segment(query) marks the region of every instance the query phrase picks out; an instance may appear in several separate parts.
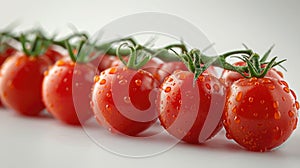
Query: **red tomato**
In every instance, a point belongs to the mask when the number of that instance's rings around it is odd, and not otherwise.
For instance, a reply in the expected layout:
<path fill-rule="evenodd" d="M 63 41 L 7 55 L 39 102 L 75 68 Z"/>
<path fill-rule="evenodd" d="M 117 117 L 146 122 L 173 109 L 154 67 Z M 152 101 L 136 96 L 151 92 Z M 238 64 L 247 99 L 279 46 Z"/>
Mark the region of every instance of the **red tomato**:
<path fill-rule="evenodd" d="M 134 70 L 118 66 L 120 67 L 113 67 L 101 72 L 100 76 L 95 77 L 95 83 L 92 94 L 92 107 L 96 118 L 101 122 L 103 126 L 112 131 L 127 135 L 134 136 L 150 127 L 157 119 L 154 102 L 156 97 L 155 88 L 157 88 L 158 84 L 151 74 L 143 70 Z"/>
<path fill-rule="evenodd" d="M 220 82 L 216 77 L 207 74 L 203 74 L 193 83 L 194 79 L 194 75 L 192 72 L 184 71 L 177 71 L 167 78 L 161 86 L 158 96 L 158 101 L 159 119 L 163 127 L 172 135 L 177 138 L 186 142 L 195 144 L 202 143 L 214 136 L 222 127 L 221 121 L 223 109 L 225 102 L 225 85 Z"/>
<path fill-rule="evenodd" d="M 17 55 L 9 58 L 3 65 L 1 70 L 0 87 L 0 93 L 1 99 L 6 106 L 12 109 L 21 114 L 26 115 L 37 115 L 44 109 L 44 105 L 42 101 L 42 93 L 41 95 L 42 81 L 44 76 L 43 74 L 51 64 L 50 60 L 44 57 L 31 57 L 24 55 Z"/>
<path fill-rule="evenodd" d="M 4 51 L 0 52 L 0 69 L 2 65 L 7 58 L 15 54 L 17 51 L 16 49 L 7 45 L 4 49 Z M 4 106 L 3 105 L 1 99 L 0 102 L 0 107 Z"/>
<path fill-rule="evenodd" d="M 56 64 L 47 71 L 46 75 L 43 82 L 42 93 L 44 102 L 48 111 L 57 119 L 65 123 L 75 125 L 79 125 L 80 121 L 84 122 L 92 116 L 92 111 L 90 107 L 90 99 L 89 94 L 90 94 L 93 83 L 94 70 L 91 65 L 87 64 L 74 63 L 72 60 L 63 59 L 56 62 Z"/>
<path fill-rule="evenodd" d="M 237 72 L 226 70 L 224 70 L 221 77 L 224 81 L 227 86 L 231 86 L 233 82 L 238 80 L 244 77 Z M 279 71 L 274 68 L 271 68 L 266 75 L 266 77 L 269 77 L 279 79 L 283 79 L 283 74 Z M 238 66 L 245 66 L 246 64 L 247 63 L 241 61 L 233 64 L 233 65 Z M 266 65 L 261 66 L 263 67 Z"/>
<path fill-rule="evenodd" d="M 259 78 L 241 79 L 233 83 L 228 92 L 226 103 L 224 110 L 223 123 L 227 132 L 227 136 L 229 139 L 233 139 L 239 144 L 249 150 L 254 151 L 267 151 L 279 146 L 286 141 L 296 127 L 298 119 L 298 115 L 297 111 L 299 108 L 299 103 L 295 100 L 296 98 L 294 92 L 290 90 L 286 82 L 278 79 L 265 77 L 267 78 Z"/>

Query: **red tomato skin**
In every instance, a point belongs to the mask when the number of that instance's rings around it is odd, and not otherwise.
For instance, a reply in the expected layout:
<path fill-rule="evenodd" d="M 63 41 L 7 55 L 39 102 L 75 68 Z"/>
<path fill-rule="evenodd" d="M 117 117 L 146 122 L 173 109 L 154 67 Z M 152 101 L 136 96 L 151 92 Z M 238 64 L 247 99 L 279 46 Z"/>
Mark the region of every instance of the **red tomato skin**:
<path fill-rule="evenodd" d="M 258 151 L 262 152 L 271 150 L 279 146 L 286 141 L 296 127 L 298 119 L 297 104 L 295 97 L 291 94 L 291 90 L 288 87 L 287 83 L 281 80 L 273 78 L 269 78 L 261 78 L 241 79 L 233 83 L 229 90 L 228 89 L 227 99 L 224 110 L 223 123 L 227 133 L 226 134 L 229 139 L 233 139 L 239 144 L 248 150 L 253 151 Z"/>
<path fill-rule="evenodd" d="M 87 64 L 74 63 L 74 62 L 68 59 L 61 59 L 55 63 L 45 75 L 43 83 L 43 100 L 46 106 L 47 111 L 52 114 L 55 118 L 64 123 L 72 125 L 81 125 L 81 122 L 84 122 L 92 116 L 92 112 L 90 106 L 90 93 L 93 83 L 94 70 L 91 65 Z"/>
<path fill-rule="evenodd" d="M 98 67 L 98 74 L 103 71 L 113 66 L 111 65 L 117 60 L 118 60 L 117 56 L 114 56 L 103 54 L 94 59 L 89 62 L 93 65 L 93 66 Z"/>
<path fill-rule="evenodd" d="M 2 65 L 8 57 L 13 56 L 15 53 L 16 55 L 17 50 L 15 48 L 7 46 L 9 47 L 7 48 L 3 51 L 0 53 L 0 69 Z M 4 106 L 3 105 L 1 99 L 0 102 L 0 107 Z"/>
<path fill-rule="evenodd" d="M 211 138 L 221 130 L 222 126 L 221 120 L 225 99 L 225 85 L 219 81 L 216 77 L 206 74 L 202 74 L 195 83 L 196 86 L 193 86 L 193 80 L 194 74 L 187 71 L 177 71 L 167 78 L 161 86 L 158 96 L 158 103 L 159 119 L 163 127 L 173 136 L 185 142 L 195 144 L 202 143 Z"/>
<path fill-rule="evenodd" d="M 3 65 L 1 70 L 0 87 L 0 95 L 4 105 L 12 109 L 18 113 L 23 115 L 34 116 L 39 114 L 45 107 L 42 101 L 42 96 L 41 91 L 44 71 L 46 71 L 48 67 L 51 63 L 50 60 L 42 57 L 29 57 L 25 55 L 17 55 L 9 58 Z"/>
<path fill-rule="evenodd" d="M 244 77 L 237 72 L 226 70 L 225 69 L 222 73 L 221 77 L 224 81 L 227 86 L 231 86 L 233 82 L 234 82 Z M 278 79 L 282 79 L 284 78 L 282 72 L 279 71 L 274 68 L 271 68 L 266 75 L 266 77 L 269 77 Z M 246 64 L 247 63 L 241 61 L 233 64 L 233 65 L 238 66 L 245 66 Z M 266 65 L 262 65 L 263 68 Z"/>
<path fill-rule="evenodd" d="M 101 72 L 100 76 L 96 76 L 96 78 L 92 94 L 92 107 L 96 118 L 104 127 L 113 132 L 131 136 L 135 136 L 148 128 L 156 121 L 157 117 L 155 110 L 155 97 L 152 93 L 158 86 L 158 84 L 150 73 L 142 70 L 134 70 L 118 66 L 120 67 L 113 67 Z"/>

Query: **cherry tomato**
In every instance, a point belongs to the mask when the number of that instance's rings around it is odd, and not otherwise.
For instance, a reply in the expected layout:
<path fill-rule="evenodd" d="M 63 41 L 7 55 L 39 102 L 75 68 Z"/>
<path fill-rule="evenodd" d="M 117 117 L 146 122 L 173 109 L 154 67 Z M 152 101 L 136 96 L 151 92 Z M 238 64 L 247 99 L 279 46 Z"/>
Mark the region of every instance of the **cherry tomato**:
<path fill-rule="evenodd" d="M 224 81 L 227 86 L 231 86 L 233 82 L 238 80 L 244 77 L 237 72 L 226 70 L 224 70 L 221 77 Z M 266 77 L 269 77 L 279 79 L 283 79 L 283 75 L 282 72 L 279 71 L 274 68 L 271 68 L 266 75 Z M 245 66 L 246 64 L 245 62 L 241 61 L 235 63 L 232 65 L 239 66 Z M 265 65 L 262 65 L 262 67 L 265 67 Z M 246 73 L 245 75 L 247 75 Z"/>
<path fill-rule="evenodd" d="M 227 137 L 234 140 L 239 144 L 245 148 L 252 151 L 262 151 L 260 152 L 271 150 L 279 146 L 286 141 L 296 127 L 298 119 L 298 114 L 299 104 L 296 100 L 296 96 L 292 90 L 290 90 L 288 84 L 284 81 L 279 79 L 264 77 L 266 78 L 260 78 L 240 79 L 232 84 L 228 91 L 226 103 L 224 110 L 223 123 L 227 133 Z"/>
<path fill-rule="evenodd" d="M 95 83 L 92 94 L 92 106 L 95 116 L 101 123 L 105 127 L 110 131 L 132 136 L 136 135 L 150 127 L 157 119 L 157 114 L 155 111 L 155 104 L 156 94 L 155 90 L 158 86 L 157 82 L 149 72 L 142 70 L 134 70 L 124 67 L 116 66 L 118 67 L 113 67 L 101 72 L 100 76 L 95 76 Z"/>
<path fill-rule="evenodd" d="M 5 47 L 3 51 L 1 52 L 0 53 L 0 67 L 1 67 L 5 60 L 9 57 L 14 55 L 17 51 L 16 49 L 8 45 L 2 44 L 0 45 L 5 45 Z M 0 102 L 0 107 L 4 106 L 3 105 L 1 99 Z"/>
<path fill-rule="evenodd" d="M 214 136 L 222 127 L 221 119 L 225 102 L 225 85 L 222 83 L 215 77 L 204 72 L 194 83 L 194 75 L 192 72 L 184 71 L 176 71 L 166 79 L 162 85 L 158 95 L 158 103 L 159 119 L 163 127 L 172 135 L 177 138 L 186 142 L 195 144 L 202 143 Z"/>
<path fill-rule="evenodd" d="M 79 125 L 80 121 L 84 122 L 92 116 L 92 111 L 90 107 L 90 99 L 89 94 L 90 94 L 93 83 L 94 70 L 91 65 L 87 64 L 74 63 L 74 62 L 68 59 L 62 59 L 57 61 L 54 66 L 50 68 L 50 70 L 45 73 L 45 77 L 43 82 L 42 93 L 44 102 L 48 111 L 57 119 L 65 123 L 75 125 Z"/>
<path fill-rule="evenodd" d="M 37 57 L 28 56 L 24 55 L 17 55 L 9 58 L 3 65 L 1 70 L 0 87 L 0 93 L 1 99 L 6 106 L 12 109 L 21 114 L 30 116 L 37 115 L 44 109 L 44 105 L 42 101 L 42 96 L 41 92 L 43 77 L 44 77 L 43 73 L 47 70 L 49 65 L 51 65 L 51 61 L 46 58 L 41 56 Z"/>

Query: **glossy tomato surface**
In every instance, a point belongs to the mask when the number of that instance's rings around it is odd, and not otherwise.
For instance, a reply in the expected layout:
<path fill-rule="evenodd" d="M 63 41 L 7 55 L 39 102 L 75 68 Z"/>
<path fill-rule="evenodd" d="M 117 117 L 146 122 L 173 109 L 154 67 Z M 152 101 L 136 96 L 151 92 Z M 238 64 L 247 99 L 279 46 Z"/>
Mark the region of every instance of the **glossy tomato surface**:
<path fill-rule="evenodd" d="M 226 103 L 224 110 L 224 121 L 223 119 L 224 126 L 227 132 L 227 137 L 234 140 L 239 144 L 245 148 L 252 151 L 261 151 L 261 152 L 270 150 L 279 146 L 286 141 L 296 127 L 298 119 L 298 114 L 299 104 L 296 100 L 296 97 L 293 91 L 291 91 L 287 83 L 281 80 L 273 78 L 253 78 L 249 79 L 241 79 L 233 83 L 233 85 L 229 88 Z"/>
<path fill-rule="evenodd" d="M 177 138 L 186 142 L 195 144 L 202 143 L 214 136 L 222 127 L 221 121 L 223 109 L 225 102 L 225 86 L 216 77 L 206 74 L 201 75 L 194 83 L 194 74 L 187 71 L 177 71 L 167 78 L 161 86 L 158 96 L 158 102 L 159 118 L 162 125 L 169 133 Z"/>
<path fill-rule="evenodd" d="M 80 121 L 84 122 L 92 116 L 92 112 L 90 106 L 90 94 L 93 83 L 94 70 L 91 65 L 87 64 L 74 63 L 74 62 L 68 59 L 63 59 L 58 61 L 57 61 L 55 65 L 46 73 L 43 83 L 42 94 L 43 92 L 43 100 L 45 104 L 48 111 L 57 119 L 65 123 L 75 125 L 79 125 Z"/>
<path fill-rule="evenodd" d="M 157 114 L 155 111 L 156 88 L 159 86 L 157 82 L 150 73 L 143 70 L 134 70 L 118 66 L 107 69 L 98 76 L 95 77 L 95 83 L 92 94 L 92 105 L 95 116 L 102 125 L 112 132 L 116 132 L 127 135 L 134 136 L 150 127 L 157 119 Z"/>
<path fill-rule="evenodd" d="M 0 85 L 0 93 L 1 99 L 6 106 L 12 109 L 21 114 L 26 115 L 38 115 L 45 107 L 42 101 L 42 93 L 41 95 L 43 77 L 45 72 L 51 64 L 50 60 L 44 57 L 31 57 L 24 55 L 17 55 L 9 58 L 3 65 L 1 70 Z"/>

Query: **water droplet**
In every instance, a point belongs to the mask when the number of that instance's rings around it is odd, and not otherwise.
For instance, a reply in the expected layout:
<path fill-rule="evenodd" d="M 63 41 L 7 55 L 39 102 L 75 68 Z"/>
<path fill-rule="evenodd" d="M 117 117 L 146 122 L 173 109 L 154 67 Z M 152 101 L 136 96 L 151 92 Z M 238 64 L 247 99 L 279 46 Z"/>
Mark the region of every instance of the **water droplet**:
<path fill-rule="evenodd" d="M 63 81 L 65 83 L 69 80 L 66 78 L 64 78 Z"/>
<path fill-rule="evenodd" d="M 270 85 L 269 88 L 270 90 L 274 90 L 275 89 L 275 85 Z"/>
<path fill-rule="evenodd" d="M 171 87 L 167 86 L 169 87 L 166 87 L 164 91 L 167 93 L 171 91 Z"/>
<path fill-rule="evenodd" d="M 287 87 L 289 87 L 288 83 L 284 81 L 280 81 L 281 83 L 282 84 Z"/>
<path fill-rule="evenodd" d="M 57 66 L 61 66 L 65 65 L 65 62 L 62 60 L 58 60 L 56 63 Z"/>
<path fill-rule="evenodd" d="M 276 111 L 274 114 L 274 118 L 275 120 L 279 120 L 281 118 L 281 114 L 280 111 Z"/>
<path fill-rule="evenodd" d="M 296 100 L 295 105 L 296 109 L 299 110 L 299 102 L 297 101 Z"/>
<path fill-rule="evenodd" d="M 136 79 L 138 80 L 135 80 L 135 84 L 138 86 L 141 86 L 142 85 L 142 81 L 140 79 Z"/>
<path fill-rule="evenodd" d="M 287 99 L 284 97 L 282 97 L 282 101 L 285 101 Z"/>
<path fill-rule="evenodd" d="M 280 129 L 277 125 L 273 130 L 273 132 L 278 132 Z"/>
<path fill-rule="evenodd" d="M 205 85 L 208 90 L 211 90 L 211 85 L 207 83 Z"/>
<path fill-rule="evenodd" d="M 174 114 L 173 113 L 172 118 L 176 118 L 176 115 Z"/>
<path fill-rule="evenodd" d="M 274 101 L 273 104 L 274 109 L 277 109 L 279 106 L 279 102 L 278 101 Z"/>
<path fill-rule="evenodd" d="M 291 88 L 290 91 L 296 101 L 297 97 L 295 93 Z"/>
<path fill-rule="evenodd" d="M 263 78 L 263 79 L 262 83 L 265 84 L 270 84 L 271 82 L 271 80 L 266 78 Z"/>
<path fill-rule="evenodd" d="M 66 87 L 66 91 L 69 91 L 69 87 Z"/>
<path fill-rule="evenodd" d="M 240 122 L 240 118 L 237 116 L 236 117 L 235 115 L 234 120 L 238 125 Z"/>
<path fill-rule="evenodd" d="M 118 82 L 120 83 L 118 84 L 123 85 L 127 83 L 127 80 L 125 79 L 123 79 Z"/>
<path fill-rule="evenodd" d="M 117 72 L 117 68 L 116 67 L 113 67 L 109 70 L 109 74 L 115 74 Z"/>
<path fill-rule="evenodd" d="M 265 100 L 260 100 L 260 103 L 263 104 L 265 103 Z"/>
<path fill-rule="evenodd" d="M 185 74 L 181 73 L 180 72 L 177 76 L 177 78 L 181 80 L 185 80 L 186 76 Z"/>
<path fill-rule="evenodd" d="M 239 92 L 238 93 L 236 97 L 236 101 L 239 102 L 242 98 L 243 93 L 241 91 Z"/>
<path fill-rule="evenodd" d="M 299 118 L 296 118 L 293 128 L 294 131 L 297 127 L 298 119 Z"/>
<path fill-rule="evenodd" d="M 100 80 L 100 76 L 96 75 L 95 77 L 94 75 L 94 83 L 98 82 Z"/>
<path fill-rule="evenodd" d="M 47 70 L 45 71 L 44 72 L 44 76 L 47 76 L 49 73 L 49 71 Z"/>
<path fill-rule="evenodd" d="M 111 96 L 111 92 L 107 92 L 106 95 L 106 97 L 110 98 Z"/>
<path fill-rule="evenodd" d="M 106 80 L 105 79 L 101 79 L 100 81 L 100 85 L 102 85 L 106 83 Z"/>
<path fill-rule="evenodd" d="M 236 113 L 237 111 L 237 107 L 235 105 L 232 110 L 233 113 Z"/>
<path fill-rule="evenodd" d="M 125 96 L 123 99 L 125 103 L 129 104 L 130 103 L 131 103 L 130 97 Z"/>
<path fill-rule="evenodd" d="M 290 118 L 291 116 L 291 118 L 295 116 L 293 115 L 295 115 L 293 111 L 289 111 L 288 114 Z"/>
<path fill-rule="evenodd" d="M 171 77 L 169 77 L 167 81 L 169 82 L 173 82 L 171 81 L 175 80 Z"/>
<path fill-rule="evenodd" d="M 213 87 L 216 92 L 219 92 L 220 88 L 219 85 L 215 84 L 214 83 Z"/>
<path fill-rule="evenodd" d="M 117 79 L 121 80 L 122 79 L 125 77 L 121 75 L 117 75 Z"/>
<path fill-rule="evenodd" d="M 253 97 L 249 97 L 248 100 L 251 104 L 254 100 L 254 98 Z"/>
<path fill-rule="evenodd" d="M 108 105 L 105 105 L 105 109 L 108 111 L 111 111 L 111 109 L 110 105 L 106 104 Z"/>
<path fill-rule="evenodd" d="M 287 93 L 291 92 L 289 91 L 291 90 L 287 87 L 284 87 L 283 90 Z"/>

